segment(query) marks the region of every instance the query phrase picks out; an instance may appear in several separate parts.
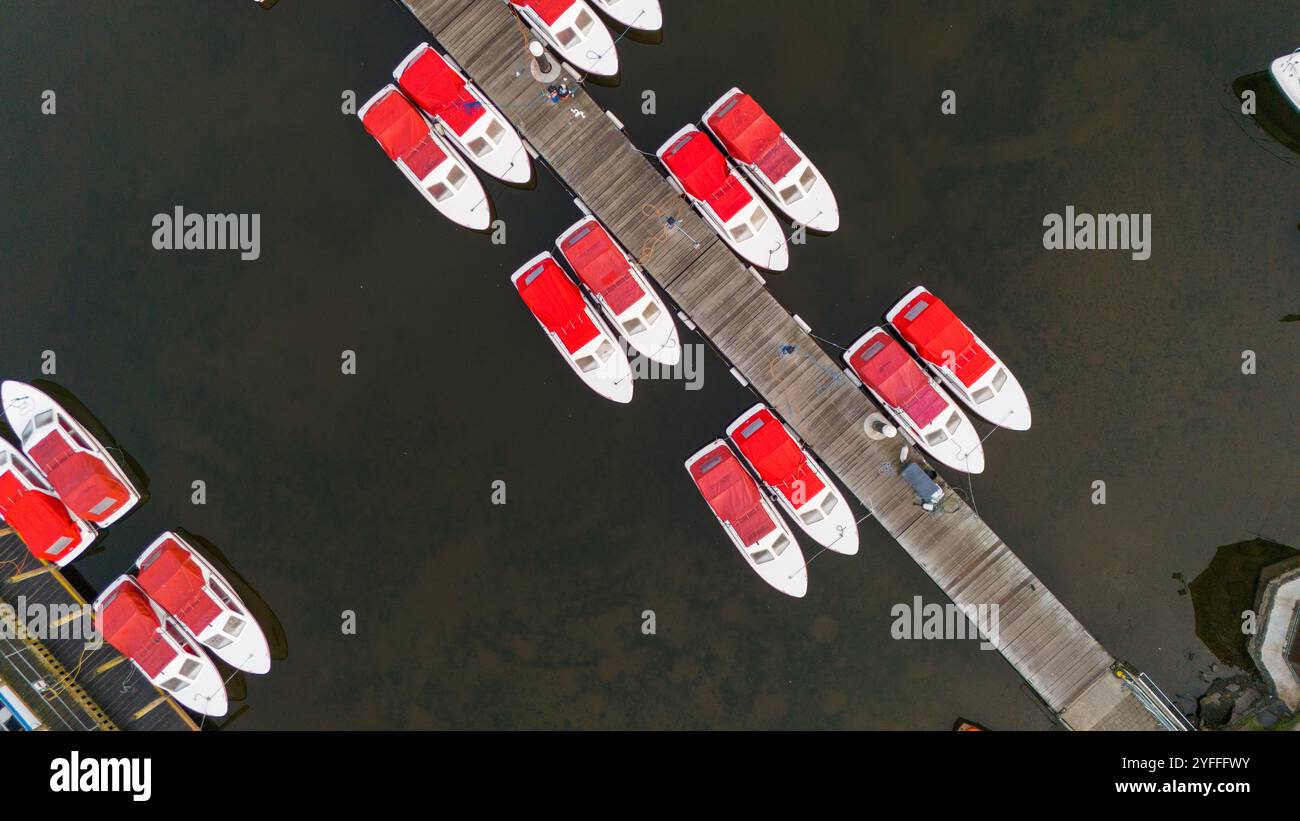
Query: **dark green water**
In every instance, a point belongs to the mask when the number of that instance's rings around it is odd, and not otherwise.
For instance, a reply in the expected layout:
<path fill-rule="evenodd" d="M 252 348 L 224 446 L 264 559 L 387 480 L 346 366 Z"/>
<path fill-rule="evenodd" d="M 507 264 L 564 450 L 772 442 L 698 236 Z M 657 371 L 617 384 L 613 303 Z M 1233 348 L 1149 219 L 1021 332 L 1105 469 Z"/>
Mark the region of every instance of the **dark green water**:
<path fill-rule="evenodd" d="M 86 3 L 0 0 L 0 101 L 5 112 L 0 205 L 0 374 L 35 379 L 44 349 L 58 353 L 57 381 L 85 402 L 148 473 L 153 498 L 76 567 L 94 587 L 111 580 L 161 528 L 182 526 L 213 542 L 274 609 L 288 636 L 289 656 L 248 686 L 247 710 L 231 727 L 947 728 L 958 714 L 996 728 L 1049 727 L 1002 657 L 967 642 L 892 641 L 890 606 L 940 593 L 899 547 L 868 521 L 859 557 L 818 557 L 805 601 L 775 595 L 742 566 L 688 481 L 680 463 L 753 401 L 710 354 L 701 392 L 674 382 L 642 382 L 629 408 L 596 399 L 566 370 L 508 285 L 508 274 L 578 216 L 554 179 L 529 192 L 490 187 L 508 244 L 451 228 L 410 188 L 340 104 L 345 89 L 365 100 L 425 33 L 403 8 L 382 0 L 287 0 L 265 14 L 245 1 Z M 622 86 L 592 89 L 649 151 L 733 84 L 756 94 L 836 186 L 845 223 L 838 234 L 793 249 L 791 271 L 768 278 L 772 291 L 827 339 L 849 342 L 918 280 L 940 292 L 1015 369 L 1034 403 L 1033 431 L 995 433 L 972 491 L 983 517 L 1115 655 L 1151 673 L 1171 694 L 1193 692 L 1210 660 L 1172 573 L 1198 574 L 1220 546 L 1261 534 L 1296 544 L 1297 324 L 1278 321 L 1300 309 L 1300 169 L 1271 157 L 1223 111 L 1228 85 L 1300 43 L 1293 6 L 1283 3 L 902 4 L 669 1 L 662 44 L 621 43 Z M 261 213 L 262 256 L 153 251 L 151 217 L 179 204 L 192 211 Z M 1042 218 L 1065 210 L 1152 213 L 1153 256 L 1042 250 Z M 939 115 L 942 90 L 957 91 L 957 116 Z M 340 375 L 342 350 L 358 352 L 359 374 Z M 357 612 L 358 635 L 341 635 L 341 611 Z M 207 482 L 207 505 L 190 504 L 192 480 Z M 657 612 L 658 635 L 640 634 L 644 609 Z M 1108 504 L 1089 504 L 1095 479 L 1107 482 Z M 41 115 L 42 90 L 57 92 L 57 114 Z M 645 89 L 657 92 L 657 115 L 639 113 Z M 507 482 L 507 505 L 489 503 L 495 479 Z M 1257 353 L 1258 373 L 1240 373 L 1244 349 Z"/>

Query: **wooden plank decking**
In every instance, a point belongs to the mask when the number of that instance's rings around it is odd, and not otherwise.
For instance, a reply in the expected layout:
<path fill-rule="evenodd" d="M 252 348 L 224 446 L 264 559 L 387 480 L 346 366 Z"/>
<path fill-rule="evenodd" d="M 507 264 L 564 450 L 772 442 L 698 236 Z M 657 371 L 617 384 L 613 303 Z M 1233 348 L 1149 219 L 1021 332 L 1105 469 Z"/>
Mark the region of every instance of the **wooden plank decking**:
<path fill-rule="evenodd" d="M 879 443 L 864 435 L 862 422 L 875 406 L 677 194 L 653 162 L 636 148 L 587 94 L 557 104 L 550 104 L 531 75 L 523 26 L 500 0 L 400 0 L 515 125 L 561 179 L 608 228 L 755 389 L 956 604 L 999 606 L 998 650 L 1059 716 L 1085 693 L 1107 710 L 1076 711 L 1075 729 L 1088 729 L 1121 709 L 1131 725 L 1158 725 L 1125 690 L 1110 672 L 1114 659 L 990 529 L 950 488 L 944 513 L 927 514 L 916 503 L 909 486 L 897 476 L 899 442 Z M 668 229 L 667 215 L 681 222 L 678 230 Z"/>
<path fill-rule="evenodd" d="M 198 728 L 188 714 L 149 682 L 107 642 L 90 651 L 82 638 L 42 638 L 36 641 L 9 637 L 8 631 L 0 640 L 0 676 L 52 729 L 193 730 Z M 87 604 L 57 569 L 35 575 L 25 575 L 43 567 L 15 534 L 0 535 L 0 601 L 17 611 L 36 605 L 68 612 Z M 38 692 L 31 684 L 39 679 L 46 688 Z"/>

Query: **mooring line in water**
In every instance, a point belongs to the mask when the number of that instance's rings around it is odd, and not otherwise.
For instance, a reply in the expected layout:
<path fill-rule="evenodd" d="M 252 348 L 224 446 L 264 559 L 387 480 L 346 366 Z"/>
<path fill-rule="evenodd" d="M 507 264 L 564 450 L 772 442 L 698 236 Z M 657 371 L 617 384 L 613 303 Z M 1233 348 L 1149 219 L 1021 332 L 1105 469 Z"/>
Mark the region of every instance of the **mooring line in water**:
<path fill-rule="evenodd" d="M 1300 163 L 1294 161 L 1287 157 L 1275 154 L 1259 139 L 1245 130 L 1241 123 L 1238 122 L 1236 112 L 1220 102 L 1220 106 L 1244 136 L 1271 157 L 1292 167 L 1300 169 Z M 1256 123 L 1257 127 L 1263 128 Z"/>
<path fill-rule="evenodd" d="M 827 547 L 823 547 L 818 552 L 804 562 L 800 569 L 787 576 L 787 579 L 792 579 L 801 572 L 806 573 L 809 564 L 823 553 L 830 549 Z"/>

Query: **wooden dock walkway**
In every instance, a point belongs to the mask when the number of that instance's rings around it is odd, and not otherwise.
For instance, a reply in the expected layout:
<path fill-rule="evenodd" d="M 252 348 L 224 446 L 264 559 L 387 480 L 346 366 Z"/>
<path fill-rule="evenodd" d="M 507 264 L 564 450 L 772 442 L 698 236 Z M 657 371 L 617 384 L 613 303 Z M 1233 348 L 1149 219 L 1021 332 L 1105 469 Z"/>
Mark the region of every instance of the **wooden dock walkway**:
<path fill-rule="evenodd" d="M 586 93 L 553 105 L 531 75 L 525 29 L 501 0 L 400 0 L 518 128 L 526 140 L 595 216 L 599 217 L 718 350 L 900 544 L 957 605 L 997 605 L 1000 621 L 996 647 L 1066 726 L 1076 729 L 1110 728 L 1157 729 L 1161 726 L 1113 673 L 1114 659 L 976 514 L 949 487 L 944 513 L 930 514 L 920 509 L 909 486 L 897 474 L 899 441 L 877 442 L 865 435 L 862 421 L 877 408 L 775 298 L 673 189 L 658 168 L 625 137 L 620 128 Z M 675 230 L 665 223 L 668 216 L 680 222 Z"/>
<path fill-rule="evenodd" d="M 36 604 L 46 609 L 47 618 L 60 619 L 59 614 L 78 612 L 87 603 L 59 571 L 35 558 L 17 536 L 4 530 L 0 538 L 0 603 L 11 609 L 0 613 L 0 681 L 13 688 L 48 728 L 62 730 L 194 730 L 198 727 L 183 709 L 146 679 L 107 642 L 90 651 L 84 638 L 24 638 L 14 635 L 23 612 Z"/>

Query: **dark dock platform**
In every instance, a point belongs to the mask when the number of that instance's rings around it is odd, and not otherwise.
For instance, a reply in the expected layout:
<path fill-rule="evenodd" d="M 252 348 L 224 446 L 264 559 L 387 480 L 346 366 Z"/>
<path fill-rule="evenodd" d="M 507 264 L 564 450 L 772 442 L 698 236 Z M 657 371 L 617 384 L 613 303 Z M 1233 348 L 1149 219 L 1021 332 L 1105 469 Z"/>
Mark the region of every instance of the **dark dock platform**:
<path fill-rule="evenodd" d="M 957 605 L 998 605 L 1000 628 L 994 644 L 1055 715 L 1071 729 L 1161 729 L 1156 718 L 1115 673 L 1116 661 L 970 507 L 947 485 L 944 512 L 932 514 L 920 509 L 909 486 L 897 476 L 899 440 L 875 441 L 865 434 L 862 422 L 877 408 L 809 334 L 673 189 L 655 164 L 628 141 L 620 126 L 585 93 L 553 105 L 543 99 L 543 87 L 531 77 L 526 30 L 501 0 L 399 0 L 515 125 L 533 149 L 593 215 L 599 217 L 696 327 L 854 495 Z"/>
<path fill-rule="evenodd" d="M 127 660 L 106 642 L 96 649 L 89 649 L 83 633 L 60 632 L 67 638 L 51 638 L 32 627 L 37 637 L 24 636 L 19 628 L 25 623 L 23 614 L 36 605 L 43 609 L 47 623 L 76 618 L 87 610 L 85 601 L 58 569 L 35 558 L 17 536 L 0 527 L 0 605 L 8 605 L 0 611 L 0 683 L 12 688 L 42 723 L 44 730 L 197 730 L 194 720 L 167 695 L 155 687 Z"/>

